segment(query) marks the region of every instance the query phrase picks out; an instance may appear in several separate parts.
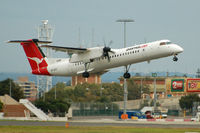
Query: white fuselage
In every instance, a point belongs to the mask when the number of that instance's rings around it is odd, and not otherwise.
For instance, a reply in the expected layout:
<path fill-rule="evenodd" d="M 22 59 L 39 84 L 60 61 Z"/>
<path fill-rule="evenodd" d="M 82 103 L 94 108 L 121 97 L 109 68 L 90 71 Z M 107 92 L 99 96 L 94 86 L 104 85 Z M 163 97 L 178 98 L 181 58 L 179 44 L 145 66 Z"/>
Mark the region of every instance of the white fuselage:
<path fill-rule="evenodd" d="M 177 55 L 177 54 L 182 52 L 183 50 L 181 47 L 176 44 L 171 44 L 173 43 L 167 44 L 171 41 L 167 40 L 160 40 L 162 41 L 157 41 L 149 43 L 142 44 L 120 49 L 113 49 L 111 50 L 115 52 L 113 53 L 109 53 L 110 59 L 110 63 L 107 58 L 103 57 L 100 57 L 93 60 L 93 62 L 89 63 L 88 68 L 89 71 L 91 68 L 91 73 L 100 73 L 112 68 L 123 66 L 125 66 L 136 63 L 140 62 L 149 61 L 151 60 L 169 56 L 173 55 Z M 81 72 L 85 71 L 85 64 L 82 62 L 70 63 L 70 58 L 56 59 L 47 59 L 46 57 L 46 60 L 49 64 L 47 68 L 48 72 L 53 76 L 73 76 L 78 74 Z M 166 42 L 163 45 L 162 42 Z"/>

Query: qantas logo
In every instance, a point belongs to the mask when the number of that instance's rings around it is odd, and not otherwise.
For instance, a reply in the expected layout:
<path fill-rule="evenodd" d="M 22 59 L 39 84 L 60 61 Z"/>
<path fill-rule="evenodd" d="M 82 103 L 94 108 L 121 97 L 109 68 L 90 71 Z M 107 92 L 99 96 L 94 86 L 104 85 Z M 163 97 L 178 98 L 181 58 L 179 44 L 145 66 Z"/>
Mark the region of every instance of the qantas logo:
<path fill-rule="evenodd" d="M 35 61 L 37 65 L 38 71 L 40 74 L 39 65 L 39 64 L 43 62 L 44 58 L 38 59 L 40 58 L 35 57 L 31 58 L 32 57 L 28 57 L 28 59 Z"/>

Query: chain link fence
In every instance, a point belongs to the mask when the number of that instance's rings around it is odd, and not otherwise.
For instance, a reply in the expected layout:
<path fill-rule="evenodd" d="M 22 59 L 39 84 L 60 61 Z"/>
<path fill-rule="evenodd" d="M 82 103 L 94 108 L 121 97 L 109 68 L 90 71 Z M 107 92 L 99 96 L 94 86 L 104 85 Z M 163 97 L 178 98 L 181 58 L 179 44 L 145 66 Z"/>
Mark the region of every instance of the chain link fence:
<path fill-rule="evenodd" d="M 73 103 L 72 106 L 71 105 L 73 112 L 72 110 L 73 117 L 76 116 L 117 116 L 119 112 L 119 106 L 117 104 L 111 103 Z"/>

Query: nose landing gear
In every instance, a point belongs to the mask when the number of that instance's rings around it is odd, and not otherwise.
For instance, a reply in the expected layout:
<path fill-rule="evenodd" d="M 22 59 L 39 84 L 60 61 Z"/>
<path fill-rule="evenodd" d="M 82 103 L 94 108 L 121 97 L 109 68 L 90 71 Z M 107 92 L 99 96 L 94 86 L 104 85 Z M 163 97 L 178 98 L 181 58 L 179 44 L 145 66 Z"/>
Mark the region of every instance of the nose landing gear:
<path fill-rule="evenodd" d="M 173 62 L 174 60 L 175 62 L 179 60 L 178 59 L 176 56 L 176 54 L 173 58 Z"/>

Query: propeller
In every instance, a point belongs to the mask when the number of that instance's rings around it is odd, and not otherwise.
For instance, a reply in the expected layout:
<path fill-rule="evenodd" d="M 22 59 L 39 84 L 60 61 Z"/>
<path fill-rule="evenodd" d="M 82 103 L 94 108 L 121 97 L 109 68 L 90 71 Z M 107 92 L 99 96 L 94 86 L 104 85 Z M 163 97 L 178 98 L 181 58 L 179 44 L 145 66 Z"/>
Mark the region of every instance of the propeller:
<path fill-rule="evenodd" d="M 110 61 L 110 59 L 109 52 L 114 53 L 115 53 L 115 52 L 111 50 L 111 48 L 107 46 L 106 45 L 105 41 L 104 39 L 104 44 L 103 53 L 103 57 L 107 57 L 109 63 Z M 109 43 L 109 46 L 112 44 L 112 39 Z"/>

